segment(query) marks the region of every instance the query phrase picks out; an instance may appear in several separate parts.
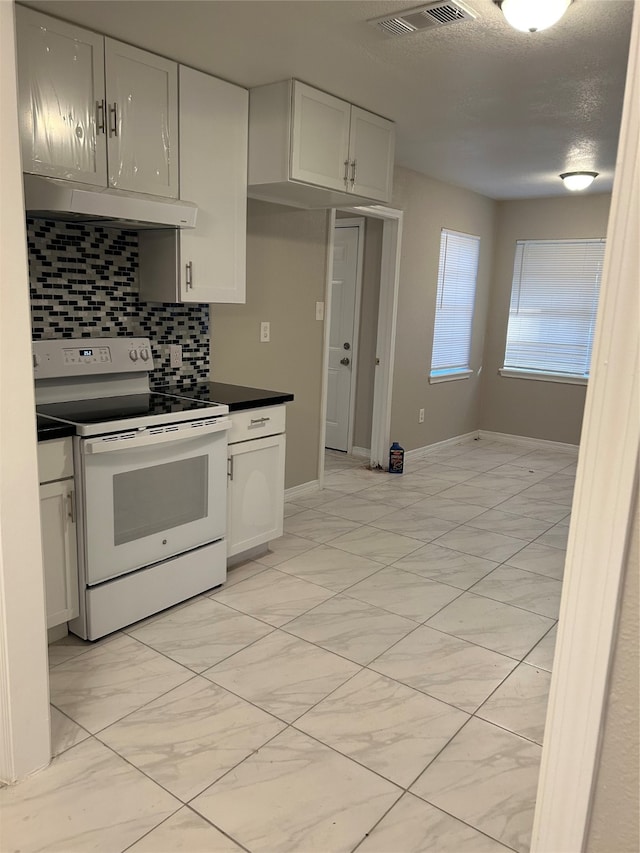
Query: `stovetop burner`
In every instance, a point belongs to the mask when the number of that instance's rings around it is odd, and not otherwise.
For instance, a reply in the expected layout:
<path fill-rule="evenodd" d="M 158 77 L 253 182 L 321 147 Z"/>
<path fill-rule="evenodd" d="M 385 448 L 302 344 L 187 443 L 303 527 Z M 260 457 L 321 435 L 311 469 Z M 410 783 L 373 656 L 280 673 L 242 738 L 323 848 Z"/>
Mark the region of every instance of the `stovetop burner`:
<path fill-rule="evenodd" d="M 75 424 L 107 424 L 132 418 L 143 417 L 155 417 L 212 408 L 210 404 L 155 392 L 122 395 L 93 399 L 77 400 L 37 405 L 36 410 L 38 414 Z"/>

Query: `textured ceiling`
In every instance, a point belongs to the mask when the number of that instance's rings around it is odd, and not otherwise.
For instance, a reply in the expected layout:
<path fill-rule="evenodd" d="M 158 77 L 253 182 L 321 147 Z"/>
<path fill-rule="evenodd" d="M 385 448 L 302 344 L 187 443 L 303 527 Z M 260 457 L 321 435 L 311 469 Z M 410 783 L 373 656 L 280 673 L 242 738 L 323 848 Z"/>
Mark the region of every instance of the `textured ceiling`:
<path fill-rule="evenodd" d="M 527 35 L 511 29 L 492 0 L 463 0 L 477 15 L 477 19 L 397 38 L 388 36 L 366 23 L 368 19 L 413 7 L 420 3 L 383 0 L 117 0 L 36 0 L 28 5 L 164 55 L 247 87 L 296 77 L 397 122 L 396 163 L 497 199 L 565 194 L 557 174 L 574 169 L 601 172 L 591 191 L 611 190 L 622 104 L 633 0 L 574 0 L 561 22 L 549 30 Z"/>

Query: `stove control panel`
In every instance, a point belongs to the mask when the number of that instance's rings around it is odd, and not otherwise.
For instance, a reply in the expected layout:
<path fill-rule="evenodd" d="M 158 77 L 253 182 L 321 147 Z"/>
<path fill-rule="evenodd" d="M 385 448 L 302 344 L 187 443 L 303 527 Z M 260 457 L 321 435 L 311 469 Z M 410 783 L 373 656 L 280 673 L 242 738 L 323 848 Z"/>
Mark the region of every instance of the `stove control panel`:
<path fill-rule="evenodd" d="M 106 346 L 96 348 L 92 347 L 75 347 L 64 349 L 63 354 L 63 360 L 65 365 L 80 364 L 92 364 L 96 363 L 107 364 L 112 362 L 110 348 Z"/>
<path fill-rule="evenodd" d="M 32 341 L 34 379 L 45 379 L 119 373 L 147 373 L 154 369 L 151 344 L 148 338 L 87 338 Z"/>

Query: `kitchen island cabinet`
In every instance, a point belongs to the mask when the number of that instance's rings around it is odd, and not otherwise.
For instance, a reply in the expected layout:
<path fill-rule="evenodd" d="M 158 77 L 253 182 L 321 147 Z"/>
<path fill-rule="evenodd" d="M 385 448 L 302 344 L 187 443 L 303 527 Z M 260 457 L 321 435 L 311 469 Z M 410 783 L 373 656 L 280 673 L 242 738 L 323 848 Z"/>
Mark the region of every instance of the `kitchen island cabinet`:
<path fill-rule="evenodd" d="M 279 82 L 250 90 L 249 135 L 249 195 L 254 198 L 311 208 L 333 207 L 387 202 L 391 199 L 394 152 L 395 128 L 392 122 L 297 80 Z"/>
<path fill-rule="evenodd" d="M 177 63 L 21 6 L 16 6 L 20 130 L 23 168 L 26 172 L 101 186 L 174 198 L 178 198 L 178 137 Z"/>
<path fill-rule="evenodd" d="M 41 530 L 46 604 L 47 629 L 65 623 L 78 616 L 79 610 L 74 479 L 72 445 L 72 438 L 67 437 L 38 442 L 38 459 Z"/>

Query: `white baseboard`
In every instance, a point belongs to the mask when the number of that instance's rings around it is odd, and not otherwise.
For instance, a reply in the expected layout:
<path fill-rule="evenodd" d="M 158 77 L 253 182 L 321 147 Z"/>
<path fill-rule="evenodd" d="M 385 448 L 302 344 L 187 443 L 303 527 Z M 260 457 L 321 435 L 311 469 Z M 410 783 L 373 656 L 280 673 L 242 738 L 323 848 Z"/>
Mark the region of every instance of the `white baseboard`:
<path fill-rule="evenodd" d="M 457 436 L 437 442 L 433 444 L 410 450 L 405 452 L 405 459 L 414 460 L 419 459 L 447 446 L 465 443 L 469 442 L 478 438 L 478 431 L 474 431 L 466 434 Z"/>
<path fill-rule="evenodd" d="M 357 457 L 370 458 L 371 454 L 370 448 L 366 448 L 353 446 L 350 454 Z"/>
<path fill-rule="evenodd" d="M 542 449 L 570 450 L 578 453 L 579 445 L 548 440 L 539 439 L 531 437 L 500 433 L 491 431 L 479 430 L 478 437 L 482 439 L 488 439 L 501 441 L 507 443 L 512 443 Z"/>
<path fill-rule="evenodd" d="M 290 488 L 285 490 L 284 497 L 285 497 L 285 501 L 294 499 L 299 496 L 313 493 L 320 490 L 320 484 L 319 480 L 313 480 Z"/>

